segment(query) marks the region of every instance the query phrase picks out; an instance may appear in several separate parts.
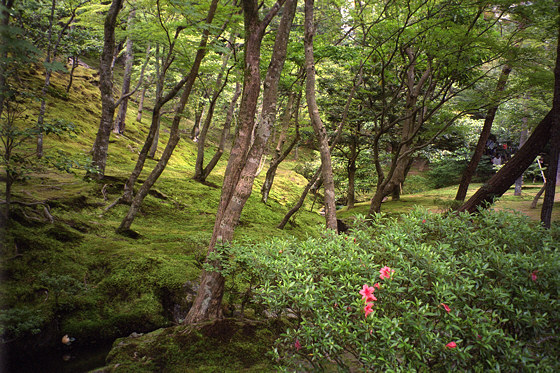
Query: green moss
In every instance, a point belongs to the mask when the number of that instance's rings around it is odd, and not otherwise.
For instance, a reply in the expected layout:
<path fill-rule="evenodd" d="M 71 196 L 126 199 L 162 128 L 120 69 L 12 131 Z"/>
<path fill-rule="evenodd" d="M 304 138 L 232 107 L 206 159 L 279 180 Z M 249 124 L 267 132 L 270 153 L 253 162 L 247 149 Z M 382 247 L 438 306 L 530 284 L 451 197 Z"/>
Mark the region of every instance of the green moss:
<path fill-rule="evenodd" d="M 107 359 L 108 364 L 104 371 L 125 372 L 151 372 L 155 371 L 178 372 L 235 372 L 244 371 L 249 372 L 268 371 L 273 370 L 273 364 L 267 354 L 277 337 L 286 327 L 281 321 L 277 320 L 261 323 L 224 319 L 224 320 L 198 325 L 194 327 L 182 325 L 165 329 L 160 329 L 139 337 L 132 337 L 117 339 Z"/>

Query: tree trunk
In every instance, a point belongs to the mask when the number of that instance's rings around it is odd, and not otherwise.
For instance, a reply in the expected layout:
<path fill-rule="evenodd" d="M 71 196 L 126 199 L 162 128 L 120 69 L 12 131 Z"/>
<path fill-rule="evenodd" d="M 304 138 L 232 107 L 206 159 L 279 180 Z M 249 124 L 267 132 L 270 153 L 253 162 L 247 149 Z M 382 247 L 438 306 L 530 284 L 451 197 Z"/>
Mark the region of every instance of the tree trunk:
<path fill-rule="evenodd" d="M 139 104 L 138 107 L 138 111 L 136 119 L 137 122 L 141 122 L 143 113 L 145 96 L 148 88 L 148 86 L 144 86 L 142 90 L 140 96 Z"/>
<path fill-rule="evenodd" d="M 115 48 L 115 29 L 118 16 L 123 4 L 123 0 L 113 0 L 106 16 L 104 24 L 104 45 L 100 60 L 99 75 L 99 87 L 101 95 L 102 107 L 101 120 L 92 151 L 92 164 L 98 171 L 98 178 L 102 178 L 105 172 L 110 134 L 113 124 L 113 120 L 115 109 L 115 102 L 113 96 L 113 72 L 112 67 Z"/>
<path fill-rule="evenodd" d="M 322 171 L 322 175 L 325 194 L 324 199 L 326 225 L 327 229 L 337 230 L 335 195 L 334 182 L 330 152 L 326 130 L 320 117 L 315 95 L 315 67 L 313 51 L 313 45 L 314 25 L 313 12 L 314 0 L 305 0 L 305 35 L 304 40 L 306 64 L 306 96 L 310 118 L 316 136 L 319 142 L 319 148 L 321 156 Z"/>
<path fill-rule="evenodd" d="M 300 137 L 299 132 L 299 122 L 298 118 L 301 94 L 298 97 L 295 109 L 295 120 L 296 134 L 293 140 L 286 149 L 282 153 L 282 149 L 284 144 L 292 113 L 293 100 L 295 95 L 293 91 L 290 95 L 283 121 L 283 128 L 278 141 L 274 156 L 267 171 L 263 184 L 261 188 L 262 202 L 266 203 L 273 184 L 276 172 L 279 165 L 289 154 L 298 142 Z"/>
<path fill-rule="evenodd" d="M 476 171 L 476 169 L 484 152 L 486 145 L 498 107 L 498 104 L 494 104 L 487 112 L 482 130 L 473 155 L 467 167 L 464 172 L 456 195 L 455 200 L 460 201 L 464 201 L 468 190 L 468 187 Z M 508 64 L 503 66 L 496 88 L 496 94 L 504 91 L 511 68 Z"/>
<path fill-rule="evenodd" d="M 173 60 L 173 42 L 170 47 L 166 57 L 160 70 L 159 57 L 159 45 L 156 45 L 156 75 L 157 79 L 156 86 L 156 96 L 153 109 L 151 125 L 145 142 L 139 154 L 137 162 L 134 169 L 125 184 L 122 199 L 125 203 L 131 203 L 132 201 L 134 186 L 143 169 L 146 160 L 152 147 L 153 143 L 157 141 L 155 137 L 159 135 L 160 120 L 162 107 L 169 101 L 174 98 L 190 77 L 189 73 L 179 82 L 164 96 L 163 93 L 165 77 L 167 70 L 170 66 Z M 175 39 L 179 36 L 179 30 L 175 35 Z"/>
<path fill-rule="evenodd" d="M 545 181 L 543 185 L 541 188 L 534 197 L 530 206 L 531 209 L 535 209 L 537 205 L 538 201 L 543 193 L 545 192 L 546 187 L 546 183 Z"/>
<path fill-rule="evenodd" d="M 45 74 L 45 81 L 41 93 L 41 98 L 40 111 L 38 117 L 37 124 L 39 132 L 38 131 L 37 138 L 36 155 L 39 160 L 43 157 L 43 131 L 42 129 L 44 121 L 44 117 L 46 109 L 46 96 L 48 88 L 50 85 L 50 79 L 52 74 L 52 70 L 48 65 L 52 62 L 51 59 L 55 53 L 52 53 L 52 42 L 53 24 L 54 16 L 56 5 L 56 0 L 52 0 L 51 7 L 51 12 L 49 18 L 49 24 L 48 31 L 47 35 L 48 41 L 47 53 L 45 61 L 47 65 Z"/>
<path fill-rule="evenodd" d="M 155 159 L 155 155 L 157 151 L 159 143 L 159 138 L 161 126 L 161 113 L 158 117 L 157 123 L 153 139 L 151 142 L 151 144 L 147 157 L 151 159 Z"/>
<path fill-rule="evenodd" d="M 348 180 L 347 201 L 346 200 L 347 209 L 351 209 L 354 208 L 355 202 L 355 177 L 357 168 L 356 166 L 356 162 L 358 155 L 357 146 L 357 134 L 353 135 L 349 147 L 350 153 L 348 158 L 347 169 Z"/>
<path fill-rule="evenodd" d="M 168 142 L 160 159 L 133 199 L 132 203 L 127 214 L 121 223 L 117 231 L 128 231 L 144 199 L 161 174 L 164 170 L 180 138 L 179 125 L 182 118 L 182 114 L 191 92 L 198 73 L 200 65 L 206 53 L 206 48 L 209 35 L 209 29 L 205 28 L 202 35 L 194 61 L 186 80 L 184 89 L 180 99 L 172 125 Z M 207 25 L 211 24 L 217 9 L 218 0 L 213 0 L 210 6 L 206 20 Z"/>
<path fill-rule="evenodd" d="M 121 96 L 126 96 L 130 92 L 130 88 L 132 75 L 132 69 L 134 60 L 133 47 L 133 42 L 131 36 L 128 36 L 126 41 L 125 58 L 125 68 L 124 72 Z M 114 125 L 113 132 L 119 134 L 123 134 L 125 129 L 127 108 L 129 99 L 128 98 L 124 98 L 121 103 L 119 109 Z M 130 29 L 135 15 L 135 9 L 133 8 L 129 14 L 127 27 Z"/>
<path fill-rule="evenodd" d="M 204 165 L 204 153 L 206 140 L 206 136 L 211 124 L 217 100 L 222 92 L 227 83 L 229 72 L 226 76 L 224 81 L 222 82 L 227 69 L 227 66 L 231 53 L 224 56 L 223 59 L 221 69 L 217 76 L 205 121 L 199 133 L 197 144 L 197 156 L 195 164 L 195 171 L 193 179 L 199 181 L 203 181 Z M 230 45 L 233 45 L 233 36 L 230 39 Z"/>
<path fill-rule="evenodd" d="M 476 211 L 478 207 L 484 207 L 484 205 L 493 203 L 494 199 L 506 192 L 515 181 L 527 168 L 534 160 L 537 155 L 544 149 L 550 137 L 553 124 L 553 113 L 551 110 L 535 129 L 527 141 L 511 159 L 486 183 L 464 204 L 458 210 L 459 212 L 466 211 L 472 213 Z"/>
<path fill-rule="evenodd" d="M 293 215 L 300 209 L 304 202 L 307 195 L 311 189 L 319 179 L 322 172 L 321 166 L 309 181 L 297 202 L 294 206 L 284 217 L 276 228 L 283 229 Z"/>
<path fill-rule="evenodd" d="M 267 122 L 263 115 L 262 127 L 255 136 L 254 143 L 250 144 L 255 128 L 255 117 L 260 88 L 260 48 L 265 29 L 270 21 L 279 10 L 281 3 L 276 3 L 262 21 L 259 20 L 258 9 L 258 4 L 256 0 L 242 0 L 245 30 L 245 45 L 244 84 L 239 116 L 239 124 L 235 143 L 231 151 L 225 175 L 213 233 L 209 246 L 208 253 L 214 251 L 216 244 L 220 242 L 229 242 L 233 237 L 234 228 L 238 223 L 243 207 L 250 195 L 259 161 L 267 141 L 270 128 L 266 128 Z M 195 323 L 222 317 L 221 302 L 223 295 L 224 278 L 219 271 L 203 271 L 198 292 L 193 304 L 186 318 L 184 323 Z M 272 58 L 267 75 L 273 74 L 272 70 L 279 68 L 278 75 L 282 68 L 285 55 L 285 46 L 281 65 L 277 59 L 277 44 L 287 44 L 288 35 L 295 12 L 295 0 L 286 0 L 287 5 L 278 30 Z M 219 263 L 212 263 L 215 267 L 219 268 Z M 293 8 L 292 12 L 286 10 Z"/>
<path fill-rule="evenodd" d="M 71 61 L 72 59 L 72 64 L 69 76 L 69 82 L 66 88 L 66 93 L 70 93 L 69 92 L 73 83 L 73 78 L 76 67 L 77 69 L 79 59 L 79 55 L 77 54 L 70 57 Z"/>
<path fill-rule="evenodd" d="M 560 153 L 560 110 L 559 106 L 556 111 L 554 128 L 551 131 L 551 138 L 549 144 L 550 149 L 549 152 L 549 163 L 546 170 L 547 174 L 547 182 L 545 185 L 545 194 L 541 211 L 541 223 L 547 229 L 551 227 L 551 222 L 552 212 L 554 204 L 555 192 L 557 181 L 558 160 Z"/>
<path fill-rule="evenodd" d="M 191 130 L 191 139 L 197 143 L 198 139 L 200 132 L 200 125 L 203 115 L 204 117 L 205 105 L 205 100 L 204 98 L 200 98 L 198 103 L 197 108 L 195 111 L 195 117 L 194 124 Z"/>
<path fill-rule="evenodd" d="M 523 175 L 523 174 L 517 178 L 515 182 L 515 186 L 514 195 L 516 196 L 520 196 L 522 195 Z M 521 147 L 526 142 L 528 134 L 528 131 L 526 126 L 527 118 L 524 118 L 524 128 L 521 133 L 520 138 L 519 146 Z"/>
<path fill-rule="evenodd" d="M 559 26 L 557 39 L 556 62 L 554 73 L 555 78 L 552 110 L 553 116 L 552 121 L 551 138 L 549 144 L 549 165 L 547 168 L 547 180 L 545 186 L 545 195 L 541 212 L 541 222 L 545 228 L 551 228 L 551 218 L 554 201 L 557 178 L 558 165 L 560 154 L 560 26 Z M 558 4 L 558 11 L 560 14 L 560 4 Z"/>
<path fill-rule="evenodd" d="M 234 94 L 227 111 L 226 117 L 222 131 L 218 148 L 215 153 L 213 157 L 204 169 L 201 178 L 201 182 L 205 182 L 207 178 L 210 174 L 220 159 L 223 154 L 227 140 L 229 135 L 234 112 L 238 99 L 241 94 L 241 86 L 239 82 L 236 82 L 236 86 Z"/>

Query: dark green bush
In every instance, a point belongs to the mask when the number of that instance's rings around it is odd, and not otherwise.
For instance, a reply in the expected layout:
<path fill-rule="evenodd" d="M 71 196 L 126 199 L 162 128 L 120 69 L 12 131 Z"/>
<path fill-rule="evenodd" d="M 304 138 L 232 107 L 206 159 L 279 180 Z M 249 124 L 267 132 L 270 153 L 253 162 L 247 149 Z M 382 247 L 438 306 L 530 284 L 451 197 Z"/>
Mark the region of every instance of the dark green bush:
<path fill-rule="evenodd" d="M 291 328 L 278 340 L 274 355 L 285 369 L 319 369 L 334 363 L 345 369 L 357 369 L 365 371 L 560 371 L 560 340 L 560 307 L 558 299 L 560 260 L 557 231 L 549 232 L 522 216 L 509 213 L 485 211 L 476 216 L 466 215 L 444 216 L 417 210 L 399 219 L 378 215 L 370 225 L 363 224 L 349 236 L 325 233 L 323 237 L 302 242 L 294 240 L 273 240 L 259 245 L 237 246 L 228 249 L 232 259 L 225 268 L 226 273 L 245 271 L 245 277 L 259 284 L 254 291 L 256 299 L 268 312 L 291 319 Z M 365 283 L 370 286 L 380 282 L 380 288 L 375 290 L 376 301 L 371 302 L 372 312 L 366 316 L 364 302 L 359 292 Z M 380 269 L 386 265 L 395 270 L 390 279 L 380 279 Z"/>

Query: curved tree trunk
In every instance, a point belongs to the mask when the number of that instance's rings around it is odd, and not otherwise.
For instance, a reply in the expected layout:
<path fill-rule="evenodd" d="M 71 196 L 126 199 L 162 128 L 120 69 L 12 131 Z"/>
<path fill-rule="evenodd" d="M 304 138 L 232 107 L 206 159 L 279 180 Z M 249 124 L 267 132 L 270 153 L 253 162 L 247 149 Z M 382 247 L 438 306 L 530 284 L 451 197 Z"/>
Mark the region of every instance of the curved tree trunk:
<path fill-rule="evenodd" d="M 313 45 L 314 25 L 313 12 L 314 0 L 305 0 L 305 36 L 304 40 L 306 63 L 306 98 L 311 122 L 318 140 L 321 157 L 322 171 L 322 176 L 325 194 L 324 199 L 326 224 L 327 228 L 337 231 L 335 196 L 334 181 L 332 167 L 331 157 L 326 130 L 320 117 L 315 95 L 315 67 L 313 51 Z"/>
<path fill-rule="evenodd" d="M 293 140 L 282 153 L 282 148 L 285 142 L 286 134 L 292 114 L 292 109 L 295 93 L 291 92 L 283 119 L 283 126 L 274 155 L 273 159 L 272 159 L 266 174 L 265 179 L 261 188 L 261 199 L 263 203 L 267 203 L 268 196 L 272 187 L 277 169 L 280 164 L 289 154 L 298 142 L 300 137 L 299 132 L 298 116 L 301 96 L 299 94 L 295 108 L 295 118 L 296 134 Z"/>
<path fill-rule="evenodd" d="M 224 56 L 221 69 L 217 76 L 208 110 L 203 126 L 199 133 L 197 144 L 197 156 L 195 164 L 195 171 L 193 179 L 199 181 L 203 181 L 204 167 L 204 151 L 206 140 L 206 136 L 210 127 L 212 120 L 217 100 L 222 92 L 228 81 L 229 70 L 223 82 L 222 81 L 226 72 L 228 63 L 231 53 Z M 232 45 L 233 43 L 232 37 L 229 44 Z"/>
<path fill-rule="evenodd" d="M 212 159 L 209 162 L 203 170 L 201 177 L 201 182 L 205 182 L 207 178 L 210 174 L 220 159 L 223 154 L 226 145 L 227 139 L 229 135 L 234 112 L 238 99 L 241 94 L 241 86 L 239 82 L 237 82 L 234 94 L 227 111 L 226 117 L 222 131 L 218 148 Z"/>
<path fill-rule="evenodd" d="M 456 195 L 455 200 L 460 201 L 464 201 L 468 190 L 468 187 L 470 183 L 482 156 L 487 142 L 498 107 L 497 103 L 489 109 L 486 115 L 483 127 L 473 155 L 467 167 L 463 173 L 461 181 Z M 506 64 L 502 69 L 496 88 L 497 93 L 504 91 L 508 77 L 511 71 L 511 67 Z"/>

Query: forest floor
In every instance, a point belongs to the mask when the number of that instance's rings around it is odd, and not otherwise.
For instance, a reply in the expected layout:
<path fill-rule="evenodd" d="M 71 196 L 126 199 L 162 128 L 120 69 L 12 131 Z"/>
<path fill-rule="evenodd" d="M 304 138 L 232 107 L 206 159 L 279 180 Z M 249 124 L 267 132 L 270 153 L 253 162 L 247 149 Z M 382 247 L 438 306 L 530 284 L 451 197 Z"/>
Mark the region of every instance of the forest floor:
<path fill-rule="evenodd" d="M 0 267 L 2 308 L 0 314 L 3 338 L 2 347 L 8 349 L 10 359 L 18 357 L 5 372 L 78 372 L 83 370 L 69 364 L 80 359 L 78 351 L 83 348 L 92 350 L 132 333 L 142 333 L 180 323 L 188 306 L 183 299 L 192 299 L 212 231 L 226 159 L 221 160 L 206 186 L 192 180 L 197 144 L 184 135 L 162 176 L 146 199 L 132 227 L 138 234 L 137 238 L 123 237 L 115 232 L 128 207 L 120 204 L 106 212 L 106 207 L 121 194 L 122 187 L 133 166 L 150 122 L 148 116 L 136 123 L 135 103 L 131 103 L 125 135 L 112 135 L 106 177 L 100 181 L 85 181 L 83 169 L 72 174 L 56 171 L 42 163 L 32 164 L 23 180 L 14 186 L 14 200 L 27 203 L 45 202 L 45 205 L 14 206 L 14 214 L 5 238 Z M 300 149 L 300 158 L 283 162 L 267 204 L 261 202 L 259 193 L 266 169 L 256 179 L 253 193 L 244 210 L 235 236 L 237 240 L 257 242 L 274 237 L 299 237 L 318 236 L 324 228 L 324 218 L 319 214 L 320 206 L 309 199 L 283 231 L 275 227 L 298 198 L 307 181 L 294 170 L 299 163 L 316 159 L 311 150 Z M 61 73 L 53 78 L 52 91 L 58 94 L 50 98 L 48 107 L 51 117 L 73 121 L 80 132 L 78 137 L 45 138 L 46 158 L 62 154 L 61 162 L 73 157 L 83 164 L 91 147 L 99 120 L 100 105 L 98 88 L 91 83 L 96 79 L 93 71 L 79 66 L 70 95 L 63 95 L 67 80 Z M 384 213 L 400 214 L 420 205 L 430 211 L 443 212 L 449 209 L 457 187 L 451 187 L 403 195 L 400 201 L 388 201 L 381 206 Z M 519 210 L 537 221 L 541 209 L 530 210 L 529 206 L 540 185 L 527 184 L 521 197 L 506 194 L 493 208 Z M 243 337 L 253 336 L 252 344 L 269 345 L 274 336 L 257 326 L 239 340 L 240 345 L 248 343 Z M 361 202 L 353 210 L 339 210 L 339 217 L 351 223 L 354 215 L 367 213 L 369 203 Z M 238 295 L 240 285 L 232 282 L 228 284 L 224 306 L 232 317 L 235 312 L 228 297 Z M 252 346 L 249 353 L 256 368 L 267 359 L 261 350 Z M 169 121 L 163 120 L 159 150 L 163 149 L 168 137 Z M 40 87 L 41 73 L 35 70 L 22 77 Z M 145 179 L 157 161 L 148 160 L 140 179 Z M 61 338 L 66 335 L 76 339 L 71 347 L 60 345 Z M 212 156 L 216 146 L 211 142 L 206 148 L 206 160 Z M 37 350 L 48 356 L 50 362 L 36 358 Z M 234 364 L 235 356 L 230 356 L 232 360 L 223 361 L 219 366 Z M 560 211 L 554 210 L 553 221 L 560 221 Z M 192 123 L 187 121 L 182 129 L 186 135 Z M 469 192 L 473 194 L 479 185 L 472 185 Z M 32 116 L 38 107 L 29 107 Z M 56 359 L 53 369 L 46 368 Z M 5 180 L 0 180 L 0 188 L 4 187 Z M 217 134 L 220 129 L 212 129 L 211 133 Z"/>

